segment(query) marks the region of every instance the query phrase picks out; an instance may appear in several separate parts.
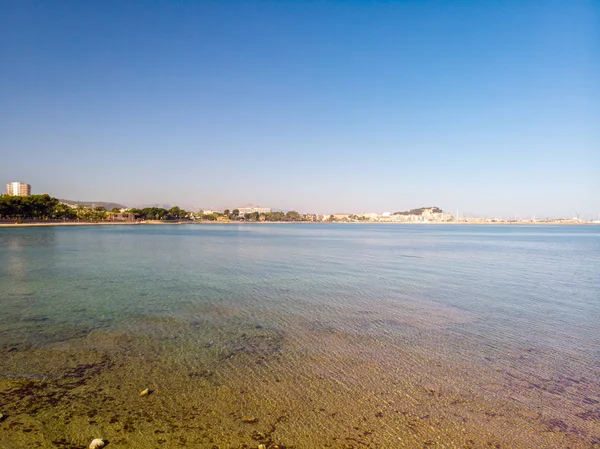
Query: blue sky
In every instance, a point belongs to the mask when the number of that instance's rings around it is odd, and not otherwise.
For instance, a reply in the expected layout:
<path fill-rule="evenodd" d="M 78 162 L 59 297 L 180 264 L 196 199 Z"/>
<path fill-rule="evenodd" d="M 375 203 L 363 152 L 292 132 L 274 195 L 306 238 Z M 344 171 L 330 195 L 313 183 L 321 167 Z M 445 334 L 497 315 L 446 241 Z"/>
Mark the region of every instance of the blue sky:
<path fill-rule="evenodd" d="M 193 207 L 233 207 L 249 203 L 308 212 L 394 211 L 427 205 L 474 215 L 598 215 L 600 209 L 600 1 L 567 1 L 395 2 L 103 1 L 91 2 L 0 0 L 0 180 L 29 182 L 35 192 L 81 201 L 113 201 L 131 205 L 162 203 Z"/>

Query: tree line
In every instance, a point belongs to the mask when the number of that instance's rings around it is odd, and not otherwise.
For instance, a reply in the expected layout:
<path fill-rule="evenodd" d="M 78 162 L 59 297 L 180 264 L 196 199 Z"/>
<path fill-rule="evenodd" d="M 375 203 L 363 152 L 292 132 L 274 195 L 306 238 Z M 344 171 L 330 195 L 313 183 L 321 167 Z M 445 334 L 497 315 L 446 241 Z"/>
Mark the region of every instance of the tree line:
<path fill-rule="evenodd" d="M 54 219 L 69 220 L 100 221 L 110 219 L 121 212 L 116 207 L 109 211 L 102 206 L 92 207 L 73 207 L 63 203 L 58 199 L 46 194 L 38 194 L 40 195 L 18 196 L 0 195 L 0 218 L 7 219 L 47 220 Z M 136 219 L 149 220 L 176 220 L 187 219 L 190 213 L 175 206 L 169 209 L 159 208 L 130 209 L 124 214 L 132 214 Z"/>
<path fill-rule="evenodd" d="M 227 208 L 223 213 L 218 215 L 230 220 L 239 221 L 263 221 L 276 222 L 305 221 L 307 220 L 306 216 L 302 215 L 295 211 L 289 211 L 285 213 L 281 211 L 262 213 L 257 212 L 241 214 L 238 208 L 230 212 Z"/>
<path fill-rule="evenodd" d="M 17 219 L 68 219 L 77 218 L 75 211 L 69 206 L 60 203 L 58 199 L 54 198 L 47 194 L 40 195 L 18 196 L 0 195 L 0 218 Z"/>
<path fill-rule="evenodd" d="M 128 209 L 126 213 L 133 214 L 135 219 L 150 220 L 181 220 L 189 218 L 190 213 L 176 206 L 169 209 L 154 207 L 148 207 L 141 209 L 136 208 Z"/>
<path fill-rule="evenodd" d="M 72 207 L 47 194 L 40 195 L 18 196 L 0 195 L 0 219 L 51 220 L 71 220 L 98 221 L 109 220 L 121 211 L 115 208 L 109 211 L 102 206 L 92 207 L 84 207 L 80 206 Z M 129 209 L 124 214 L 131 214 L 135 220 L 186 220 L 191 218 L 199 220 L 213 221 L 224 220 L 242 221 L 297 222 L 310 220 L 309 216 L 302 215 L 295 211 L 260 213 L 256 212 L 243 214 L 237 209 L 230 210 L 226 209 L 223 213 L 217 212 L 208 214 L 196 213 L 191 213 L 176 206 L 167 209 L 158 207 L 135 208 Z"/>
<path fill-rule="evenodd" d="M 60 202 L 60 200 L 47 194 L 37 194 L 39 195 L 19 196 L 0 195 L 0 218 L 6 219 L 47 220 L 73 220 L 77 219 L 87 221 L 99 221 L 108 219 L 121 210 L 115 209 L 109 212 L 103 206 L 93 207 L 74 207 Z"/>

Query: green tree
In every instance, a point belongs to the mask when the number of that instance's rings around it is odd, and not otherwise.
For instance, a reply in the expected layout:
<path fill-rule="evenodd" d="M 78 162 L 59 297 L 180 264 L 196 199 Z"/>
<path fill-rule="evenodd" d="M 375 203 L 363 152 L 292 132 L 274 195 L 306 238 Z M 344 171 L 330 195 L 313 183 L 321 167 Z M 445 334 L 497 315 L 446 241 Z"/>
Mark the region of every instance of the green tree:
<path fill-rule="evenodd" d="M 137 208 L 132 208 L 127 210 L 128 213 L 133 214 L 135 219 L 145 219 L 145 216 L 142 215 L 142 210 L 141 210 Z"/>
<path fill-rule="evenodd" d="M 59 203 L 54 209 L 54 218 L 59 219 L 73 219 L 77 218 L 77 215 L 75 210 L 71 207 L 65 204 Z"/>
<path fill-rule="evenodd" d="M 177 206 L 172 206 L 168 211 L 168 219 L 182 219 L 188 216 L 186 211 L 181 209 Z"/>
<path fill-rule="evenodd" d="M 101 206 L 98 206 L 93 208 L 93 220 L 99 221 L 108 218 L 108 213 L 105 207 Z"/>
<path fill-rule="evenodd" d="M 152 207 L 148 207 L 141 210 L 141 214 L 145 219 L 152 220 L 165 220 L 168 218 L 169 214 L 167 210 L 163 208 Z"/>
<path fill-rule="evenodd" d="M 97 207 L 91 207 L 93 208 L 86 207 L 78 208 L 76 211 L 77 218 L 88 221 L 100 221 L 104 220 L 108 217 L 108 213 L 104 207 L 99 206 Z"/>
<path fill-rule="evenodd" d="M 301 215 L 298 212 L 294 211 L 288 211 L 286 214 L 286 219 L 289 221 L 301 221 L 302 219 Z"/>

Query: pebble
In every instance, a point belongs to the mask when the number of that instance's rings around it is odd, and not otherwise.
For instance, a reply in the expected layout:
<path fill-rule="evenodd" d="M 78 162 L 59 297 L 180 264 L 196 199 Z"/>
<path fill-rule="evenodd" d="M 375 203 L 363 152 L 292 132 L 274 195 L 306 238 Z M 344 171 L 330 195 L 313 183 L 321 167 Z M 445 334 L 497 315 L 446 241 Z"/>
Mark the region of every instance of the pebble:
<path fill-rule="evenodd" d="M 139 395 L 142 396 L 148 396 L 151 392 L 149 388 L 146 388 L 146 389 L 140 392 Z"/>
<path fill-rule="evenodd" d="M 0 414 L 0 421 L 1 423 L 4 419 L 5 417 L 1 412 Z"/>
<path fill-rule="evenodd" d="M 259 444 L 258 447 L 258 449 L 267 449 L 265 444 Z"/>
<path fill-rule="evenodd" d="M 440 395 L 439 389 L 436 385 L 432 384 L 428 384 L 424 385 L 424 387 L 425 390 L 429 395 L 436 396 Z"/>
<path fill-rule="evenodd" d="M 258 418 L 254 417 L 247 417 L 242 419 L 242 421 L 245 423 L 256 423 L 258 422 Z"/>
<path fill-rule="evenodd" d="M 101 448 L 105 446 L 105 442 L 101 439 L 93 439 L 89 446 L 89 449 L 94 449 Z"/>

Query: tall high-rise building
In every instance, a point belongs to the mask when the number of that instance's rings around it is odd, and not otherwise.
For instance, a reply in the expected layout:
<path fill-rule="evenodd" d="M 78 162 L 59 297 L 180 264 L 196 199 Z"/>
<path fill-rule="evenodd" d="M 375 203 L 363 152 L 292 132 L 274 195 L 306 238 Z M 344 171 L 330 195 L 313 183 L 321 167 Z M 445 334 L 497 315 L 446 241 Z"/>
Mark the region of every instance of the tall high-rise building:
<path fill-rule="evenodd" d="M 27 196 L 31 195 L 31 185 L 23 183 L 17 182 L 13 182 L 6 184 L 6 191 L 8 195 L 13 196 Z"/>

